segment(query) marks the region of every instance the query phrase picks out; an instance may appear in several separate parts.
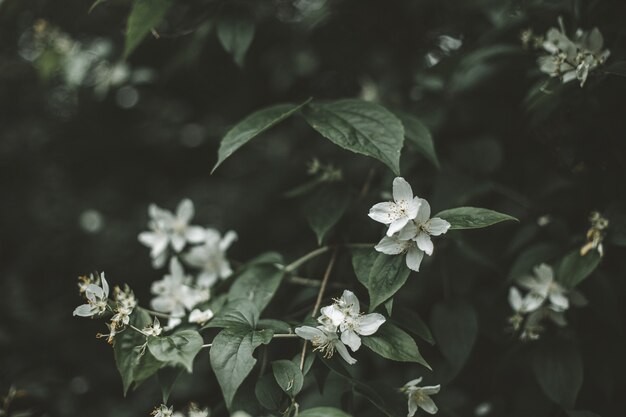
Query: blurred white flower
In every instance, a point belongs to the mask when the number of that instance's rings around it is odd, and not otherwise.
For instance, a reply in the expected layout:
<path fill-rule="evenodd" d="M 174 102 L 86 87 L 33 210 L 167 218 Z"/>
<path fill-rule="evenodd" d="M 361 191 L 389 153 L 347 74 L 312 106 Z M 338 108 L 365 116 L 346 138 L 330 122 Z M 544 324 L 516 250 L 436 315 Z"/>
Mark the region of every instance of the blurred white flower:
<path fill-rule="evenodd" d="M 214 315 L 213 310 L 209 309 L 203 311 L 199 309 L 193 309 L 189 315 L 188 321 L 191 323 L 196 323 L 202 325 L 209 321 Z"/>
<path fill-rule="evenodd" d="M 155 296 L 151 301 L 151 307 L 155 310 L 160 312 L 167 313 L 174 317 L 184 317 L 186 310 L 192 310 L 198 303 L 209 300 L 210 293 L 208 289 L 201 289 L 192 287 L 192 280 L 191 276 L 186 275 L 181 264 L 177 258 L 172 258 L 170 262 L 170 273 L 164 276 L 162 280 L 152 282 L 151 291 Z"/>
<path fill-rule="evenodd" d="M 436 394 L 440 391 L 440 385 L 420 387 L 417 385 L 422 381 L 421 377 L 408 382 L 401 389 L 408 397 L 408 412 L 407 417 L 413 417 L 419 408 L 430 414 L 437 414 L 438 408 L 430 397 L 430 396 Z"/>
<path fill-rule="evenodd" d="M 109 291 L 109 286 L 105 278 L 104 272 L 100 275 L 96 274 L 96 277 L 90 276 L 89 282 L 85 284 L 85 279 L 82 280 L 83 286 L 78 286 L 84 294 L 88 304 L 79 305 L 74 311 L 73 316 L 90 317 L 103 314 L 107 310 Z"/>
<path fill-rule="evenodd" d="M 172 417 L 173 415 L 173 407 L 167 407 L 166 405 L 162 404 L 161 405 L 156 407 L 151 413 L 151 416 L 156 417 Z"/>
<path fill-rule="evenodd" d="M 130 288 L 126 285 L 123 291 L 119 286 L 114 286 L 114 297 L 116 304 L 113 317 L 111 318 L 111 322 L 118 330 L 129 324 L 130 316 L 137 304 L 136 298 Z"/>
<path fill-rule="evenodd" d="M 339 354 L 348 364 L 355 364 L 357 360 L 351 357 L 343 342 L 339 339 L 335 330 L 327 328 L 324 326 L 310 327 L 312 326 L 303 326 L 295 328 L 296 334 L 306 340 L 311 341 L 315 351 L 320 351 L 326 359 L 332 357 L 336 349 Z"/>
<path fill-rule="evenodd" d="M 548 300 L 550 309 L 559 312 L 566 311 L 569 307 L 569 301 L 567 295 L 567 290 L 558 283 L 555 279 L 553 270 L 548 264 L 540 264 L 534 268 L 534 276 L 524 276 L 517 280 L 519 285 L 528 290 L 533 296 L 529 306 L 527 307 L 528 311 L 536 310 L 544 301 Z"/>
<path fill-rule="evenodd" d="M 383 202 L 375 204 L 369 211 L 369 217 L 378 222 L 389 225 L 387 236 L 391 236 L 402 229 L 408 222 L 416 217 L 420 206 L 420 202 L 418 197 L 414 197 L 410 184 L 401 177 L 396 177 L 393 182 L 393 202 Z"/>
<path fill-rule="evenodd" d="M 206 237 L 205 231 L 202 227 L 188 225 L 194 214 L 194 206 L 191 200 L 185 199 L 178 204 L 176 214 L 164 209 L 160 208 L 154 204 L 150 205 L 149 210 L 150 220 L 149 225 L 150 231 L 140 233 L 138 237 L 139 241 L 146 246 L 151 248 L 151 255 L 154 267 L 160 267 L 165 264 L 167 257 L 167 250 L 170 246 L 175 252 L 179 252 L 184 248 L 187 243 L 201 243 Z"/>
<path fill-rule="evenodd" d="M 186 263 L 201 270 L 197 278 L 197 286 L 205 288 L 210 288 L 217 282 L 218 278 L 222 279 L 226 279 L 232 274 L 232 270 L 226 256 L 226 251 L 237 238 L 237 234 L 233 231 L 229 231 L 222 237 L 218 231 L 214 229 L 206 229 L 204 232 L 204 244 L 190 249 L 183 257 Z"/>

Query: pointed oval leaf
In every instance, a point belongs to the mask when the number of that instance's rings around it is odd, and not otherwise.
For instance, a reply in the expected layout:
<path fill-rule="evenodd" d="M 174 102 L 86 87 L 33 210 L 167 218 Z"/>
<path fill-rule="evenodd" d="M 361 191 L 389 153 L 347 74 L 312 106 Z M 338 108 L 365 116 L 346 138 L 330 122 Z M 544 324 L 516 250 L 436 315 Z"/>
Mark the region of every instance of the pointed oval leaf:
<path fill-rule="evenodd" d="M 380 253 L 376 257 L 369 274 L 367 286 L 370 298 L 370 311 L 373 311 L 376 307 L 384 302 L 396 293 L 405 283 L 410 273 L 405 261 L 404 256 L 391 256 Z"/>
<path fill-rule="evenodd" d="M 458 207 L 440 212 L 432 217 L 438 217 L 448 221 L 451 225 L 450 230 L 461 229 L 472 229 L 481 228 L 493 225 L 500 222 L 512 220 L 513 221 L 518 221 L 517 219 L 509 215 L 501 213 L 488 209 L 471 207 Z"/>
<path fill-rule="evenodd" d="M 350 189 L 343 183 L 326 183 L 321 185 L 306 201 L 304 207 L 304 212 L 309 224 L 317 236 L 317 242 L 321 245 L 323 240 L 326 235 L 339 221 L 346 211 L 350 204 L 351 200 L 351 196 Z"/>
<path fill-rule="evenodd" d="M 247 51 L 254 38 L 255 30 L 255 23 L 250 17 L 240 14 L 237 15 L 231 14 L 219 16 L 216 27 L 217 36 L 221 44 L 226 51 L 231 54 L 235 62 L 239 67 L 243 67 L 244 62 Z"/>
<path fill-rule="evenodd" d="M 472 306 L 463 302 L 451 302 L 436 304 L 432 311 L 431 326 L 436 343 L 447 362 L 450 363 L 455 371 L 459 371 L 463 366 L 469 357 L 476 339 L 478 331 L 478 324 L 476 314 Z"/>
<path fill-rule="evenodd" d="M 310 125 L 323 136 L 342 148 L 377 159 L 384 163 L 396 174 L 400 174 L 399 160 L 404 140 L 404 129 L 399 119 L 382 106 L 361 100 L 348 99 L 329 102 L 308 104 L 303 110 L 303 114 Z"/>
<path fill-rule="evenodd" d="M 579 249 L 575 249 L 565 256 L 558 266 L 557 275 L 557 280 L 565 287 L 570 289 L 575 287 L 592 273 L 598 266 L 602 258 L 596 250 L 593 250 L 582 256 Z"/>
<path fill-rule="evenodd" d="M 149 32 L 163 20 L 167 12 L 173 3 L 173 0 L 133 0 L 131 9 L 127 24 L 124 56 L 128 57 L 141 42 Z"/>
<path fill-rule="evenodd" d="M 544 392 L 549 398 L 566 409 L 571 409 L 575 405 L 576 399 L 583 383 L 583 364 L 579 353 L 577 349 L 571 342 L 559 341 L 560 342 L 545 343 L 538 346 L 532 358 L 532 369 L 537 381 Z"/>
<path fill-rule="evenodd" d="M 169 336 L 163 337 L 150 337 L 148 340 L 148 348 L 154 357 L 163 362 L 173 365 L 182 365 L 191 374 L 193 366 L 193 361 L 198 352 L 202 349 L 203 340 L 200 334 L 194 330 L 189 329 L 179 331 Z"/>
<path fill-rule="evenodd" d="M 303 374 L 299 367 L 295 363 L 290 360 L 285 359 L 283 360 L 279 360 L 272 362 L 272 368 L 274 376 L 281 389 L 292 398 L 300 392 L 303 386 L 304 379 Z"/>
<path fill-rule="evenodd" d="M 401 329 L 390 322 L 386 322 L 379 328 L 377 332 L 370 336 L 361 337 L 363 344 L 376 353 L 385 358 L 396 361 L 405 362 L 412 362 L 419 363 L 430 369 L 430 367 L 421 355 L 417 346 L 413 338 Z"/>
<path fill-rule="evenodd" d="M 254 303 L 260 314 L 270 302 L 281 283 L 285 273 L 272 264 L 257 264 L 246 268 L 235 280 L 230 288 L 228 295 L 229 300 L 244 299 Z"/>
<path fill-rule="evenodd" d="M 427 159 L 438 169 L 440 168 L 440 164 L 436 154 L 434 144 L 430 130 L 416 117 L 404 112 L 400 112 L 396 111 L 395 114 L 401 121 L 404 127 L 405 136 L 418 150 L 423 156 Z"/>

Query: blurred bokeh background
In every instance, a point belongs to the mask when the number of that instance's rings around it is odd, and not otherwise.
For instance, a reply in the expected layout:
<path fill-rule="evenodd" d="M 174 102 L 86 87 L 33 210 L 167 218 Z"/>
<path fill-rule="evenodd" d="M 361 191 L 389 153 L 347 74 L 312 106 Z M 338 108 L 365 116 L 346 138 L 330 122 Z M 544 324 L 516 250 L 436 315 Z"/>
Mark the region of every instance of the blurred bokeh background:
<path fill-rule="evenodd" d="M 435 212 L 461 203 L 489 207 L 517 215 L 522 223 L 452 239 L 440 256 L 455 260 L 448 268 L 454 292 L 473 301 L 479 314 L 480 336 L 471 363 L 457 378 L 444 403 L 444 415 L 559 415 L 535 386 L 491 358 L 512 341 L 502 332 L 506 322 L 506 274 L 519 252 L 536 242 L 549 242 L 564 251 L 583 241 L 591 210 L 614 213 L 615 226 L 601 273 L 586 289 L 592 305 L 576 321 L 584 349 L 586 379 L 580 404 L 610 417 L 626 406 L 618 391 L 624 383 L 624 350 L 623 301 L 626 264 L 617 245 L 624 245 L 623 212 L 626 159 L 625 78 L 597 73 L 582 90 L 577 84 L 551 86 L 548 94 L 536 93 L 545 80 L 536 67 L 533 53 L 522 48 L 519 33 L 530 26 L 543 33 L 561 14 L 572 27 L 600 27 L 614 62 L 624 58 L 626 5 L 621 1 L 408 1 L 343 0 L 177 1 L 165 20 L 125 62 L 122 57 L 128 0 L 108 0 L 91 9 L 87 0 L 0 0 L 0 389 L 5 394 L 12 385 L 19 390 L 15 405 L 46 416 L 144 416 L 160 400 L 157 384 L 147 383 L 124 400 L 110 346 L 94 337 L 101 323 L 71 317 L 79 302 L 75 277 L 97 270 L 106 272 L 109 281 L 129 284 L 144 304 L 149 300 L 149 284 L 164 273 L 151 267 L 147 249 L 138 243 L 137 234 L 146 229 L 148 205 L 153 202 L 171 210 L 186 196 L 196 203 L 195 223 L 238 232 L 240 238 L 229 253 L 235 260 L 245 260 L 266 250 L 279 250 L 290 260 L 315 247 L 317 241 L 300 214 L 302 200 L 284 198 L 285 191 L 307 181 L 307 164 L 315 157 L 339 167 L 357 192 L 371 175 L 371 196 L 359 201 L 337 234 L 366 242 L 377 240 L 380 230 L 365 217 L 368 208 L 391 183 L 392 175 L 380 163 L 334 148 L 296 117 L 250 143 L 210 176 L 220 138 L 233 123 L 262 106 L 289 101 L 350 97 L 373 101 L 417 115 L 432 131 L 442 165 L 440 171 L 407 144 L 401 169 L 419 196 L 428 197 Z M 244 9 L 256 26 L 254 38 L 241 66 L 223 49 L 214 33 L 215 18 L 229 8 Z M 184 378 L 175 398 L 212 403 L 220 396 L 209 374 L 206 351 L 197 359 L 198 376 Z M 441 289 L 435 281 L 442 271 L 427 267 L 406 297 L 426 318 Z M 504 413 L 512 403 L 520 414 Z"/>

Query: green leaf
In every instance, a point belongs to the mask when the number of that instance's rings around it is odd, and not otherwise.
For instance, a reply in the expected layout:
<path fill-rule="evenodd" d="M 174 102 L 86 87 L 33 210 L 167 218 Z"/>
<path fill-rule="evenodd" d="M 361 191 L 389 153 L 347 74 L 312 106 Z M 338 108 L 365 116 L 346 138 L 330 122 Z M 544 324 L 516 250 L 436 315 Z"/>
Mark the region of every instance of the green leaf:
<path fill-rule="evenodd" d="M 128 392 L 129 388 L 134 385 L 137 386 L 142 382 L 157 372 L 165 363 L 158 360 L 147 350 L 141 355 L 141 347 L 145 342 L 145 337 L 138 332 L 129 330 L 116 335 L 114 345 L 114 354 L 116 365 L 122 379 L 124 395 Z M 152 322 L 149 315 L 144 310 L 136 309 L 130 319 L 130 324 L 138 328 L 143 328 Z"/>
<path fill-rule="evenodd" d="M 222 330 L 214 339 L 210 351 L 210 362 L 222 391 L 226 405 L 230 409 L 234 397 L 237 390 L 251 371 L 257 361 L 252 355 L 254 350 L 262 344 L 268 344 L 274 333 L 270 330 L 253 331 L 243 326 L 239 326 Z"/>
<path fill-rule="evenodd" d="M 252 329 L 256 328 L 259 319 L 260 313 L 255 303 L 246 299 L 238 299 L 230 302 L 212 319 L 202 328 L 222 328 L 243 326 Z"/>
<path fill-rule="evenodd" d="M 542 263 L 549 263 L 560 254 L 560 249 L 555 245 L 548 243 L 539 243 L 528 248 L 519 255 L 513 264 L 508 275 L 508 280 L 513 281 L 527 275 L 531 275 L 534 267 Z"/>
<path fill-rule="evenodd" d="M 265 408 L 271 411 L 279 411 L 283 406 L 284 401 L 283 400 L 287 398 L 284 394 L 273 375 L 267 374 L 260 377 L 255 386 L 255 395 L 260 404 Z"/>
<path fill-rule="evenodd" d="M 217 36 L 224 49 L 231 54 L 234 60 L 239 67 L 243 67 L 245 56 L 248 49 L 254 37 L 255 31 L 255 24 L 252 19 L 245 15 L 226 14 L 219 17 L 216 26 Z"/>
<path fill-rule="evenodd" d="M 452 302 L 450 303 L 442 303 L 435 305 L 432 311 L 431 326 L 436 342 L 445 359 L 450 363 L 455 371 L 460 370 L 468 359 L 476 339 L 478 331 L 478 326 L 476 314 L 472 306 L 463 302 Z"/>
<path fill-rule="evenodd" d="M 274 319 L 259 319 L 256 329 L 269 329 L 277 333 L 293 333 L 292 328 L 289 324 L 283 321 L 278 320 Z"/>
<path fill-rule="evenodd" d="M 396 111 L 395 114 L 401 121 L 404 127 L 405 135 L 424 157 L 430 161 L 436 168 L 440 169 L 440 164 L 436 154 L 431 134 L 428 128 L 417 118 L 407 113 Z"/>
<path fill-rule="evenodd" d="M 186 368 L 190 374 L 193 369 L 193 361 L 198 352 L 202 349 L 203 340 L 200 334 L 194 330 L 189 329 L 178 331 L 170 336 L 162 337 L 148 337 L 148 349 L 156 359 L 169 364 L 173 366 L 179 364 Z"/>
<path fill-rule="evenodd" d="M 317 407 L 312 409 L 304 410 L 297 415 L 300 417 L 352 417 L 343 411 L 336 408 L 328 407 Z"/>
<path fill-rule="evenodd" d="M 317 236 L 317 241 L 320 246 L 325 236 L 339 221 L 346 211 L 350 204 L 351 200 L 351 196 L 350 189 L 343 183 L 334 182 L 332 183 L 324 183 L 311 195 L 306 200 L 304 208 L 304 212 L 309 224 Z"/>
<path fill-rule="evenodd" d="M 375 262 L 379 254 L 373 247 L 370 249 L 358 248 L 352 250 L 352 265 L 356 276 L 359 281 L 364 287 L 369 288 L 369 276 Z"/>
<path fill-rule="evenodd" d="M 396 174 L 400 174 L 399 160 L 404 140 L 404 129 L 400 120 L 385 108 L 376 104 L 364 101 L 352 99 L 345 99 L 331 102 L 309 104 L 303 110 L 303 114 L 310 125 L 323 136 L 342 148 L 377 159 L 384 163 Z"/>
<path fill-rule="evenodd" d="M 378 306 L 396 293 L 405 283 L 410 273 L 403 256 L 391 256 L 379 253 L 370 270 L 367 286 L 370 298 L 370 311 L 372 311 Z"/>
<path fill-rule="evenodd" d="M 448 221 L 451 225 L 450 230 L 461 229 L 471 229 L 487 227 L 500 222 L 512 220 L 515 221 L 519 221 L 517 219 L 511 216 L 488 209 L 471 207 L 460 207 L 456 208 L 445 210 L 432 217 L 438 217 Z"/>
<path fill-rule="evenodd" d="M 581 257 L 579 249 L 575 249 L 565 256 L 558 266 L 557 273 L 557 280 L 565 287 L 569 289 L 573 288 L 576 286 L 591 274 L 598 266 L 602 258 L 596 250 L 589 251 L 586 255 L 582 256 Z"/>
<path fill-rule="evenodd" d="M 385 310 L 386 310 L 388 315 L 391 316 L 393 311 L 393 298 L 389 298 L 384 304 Z"/>
<path fill-rule="evenodd" d="M 413 311 L 396 303 L 394 310 L 395 314 L 391 316 L 391 321 L 402 327 L 426 341 L 430 344 L 434 344 L 434 339 L 429 328 L 419 315 Z"/>
<path fill-rule="evenodd" d="M 272 362 L 272 368 L 274 376 L 281 389 L 292 398 L 298 394 L 302 389 L 304 380 L 303 373 L 295 363 L 290 360 L 285 359 L 283 360 L 279 360 Z"/>
<path fill-rule="evenodd" d="M 571 342 L 559 341 L 560 342 L 545 343 L 539 345 L 532 358 L 532 369 L 537 381 L 544 392 L 551 400 L 565 408 L 573 408 L 577 397 L 583 382 L 583 364 L 579 353 L 577 349 Z"/>
<path fill-rule="evenodd" d="M 141 42 L 148 33 L 163 20 L 167 12 L 173 3 L 173 0 L 133 0 L 132 6 L 128 20 L 127 27 L 124 56 L 128 57 Z"/>
<path fill-rule="evenodd" d="M 230 288 L 228 295 L 229 300 L 245 299 L 253 303 L 256 307 L 259 313 L 263 311 L 270 302 L 281 283 L 285 273 L 272 264 L 258 264 L 246 268 L 235 280 Z"/>
<path fill-rule="evenodd" d="M 294 114 L 297 111 L 311 99 L 299 105 L 289 103 L 276 105 L 259 110 L 246 117 L 229 130 L 222 140 L 218 152 L 218 160 L 212 170 L 212 173 L 229 157 L 237 150 L 258 135 Z"/>
<path fill-rule="evenodd" d="M 597 414 L 589 411 L 581 410 L 571 410 L 566 412 L 568 417 L 601 417 Z"/>
<path fill-rule="evenodd" d="M 430 369 L 430 367 L 421 355 L 417 346 L 412 337 L 395 325 L 388 321 L 380 327 L 376 333 L 370 336 L 365 336 L 361 338 L 364 345 L 376 353 L 385 358 L 396 361 L 405 362 L 413 362 L 421 364 Z"/>
<path fill-rule="evenodd" d="M 162 367 L 157 373 L 157 375 L 162 394 L 162 399 L 164 404 L 167 404 L 171 392 L 176 382 L 181 375 L 184 369 L 181 367 Z"/>

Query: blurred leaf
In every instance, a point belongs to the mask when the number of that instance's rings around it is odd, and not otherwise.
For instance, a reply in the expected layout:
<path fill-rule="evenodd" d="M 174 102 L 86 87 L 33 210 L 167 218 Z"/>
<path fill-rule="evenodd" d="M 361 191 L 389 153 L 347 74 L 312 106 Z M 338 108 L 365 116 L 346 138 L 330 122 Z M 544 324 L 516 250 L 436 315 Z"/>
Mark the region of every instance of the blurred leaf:
<path fill-rule="evenodd" d="M 239 67 L 243 67 L 246 53 L 253 40 L 255 32 L 255 23 L 249 16 L 242 14 L 237 15 L 231 13 L 219 16 L 216 27 L 218 39 L 225 50 L 231 54 L 234 60 Z"/>
<path fill-rule="evenodd" d="M 605 73 L 619 76 L 624 77 L 626 77 L 626 61 L 618 61 L 612 63 L 602 70 Z"/>
<path fill-rule="evenodd" d="M 399 160 L 404 139 L 404 129 L 400 120 L 386 109 L 379 105 L 364 101 L 352 99 L 345 99 L 336 101 L 310 104 L 303 109 L 303 115 L 308 123 L 323 136 L 342 148 L 377 159 L 384 163 L 396 174 L 400 174 Z"/>
<path fill-rule="evenodd" d="M 599 415 L 590 411 L 578 410 L 571 410 L 566 412 L 568 417 L 600 417 Z"/>
<path fill-rule="evenodd" d="M 449 302 L 436 304 L 433 308 L 431 319 L 431 326 L 435 340 L 440 350 L 444 357 L 452 366 L 457 372 L 461 369 L 469 357 L 478 334 L 478 326 L 476 314 L 473 307 L 465 302 L 460 301 L 458 302 Z"/>
<path fill-rule="evenodd" d="M 171 365 L 175 365 L 179 364 L 185 367 L 190 374 L 193 369 L 193 360 L 202 347 L 203 343 L 203 339 L 197 331 L 189 329 L 175 332 L 174 334 L 164 337 L 148 337 L 148 349 L 156 359 Z"/>
<path fill-rule="evenodd" d="M 417 118 L 407 113 L 396 111 L 395 114 L 401 121 L 404 127 L 405 137 L 408 139 L 417 147 L 418 151 L 439 169 L 440 169 L 440 164 L 436 154 L 431 134 L 428 128 Z"/>
<path fill-rule="evenodd" d="M 306 201 L 304 207 L 304 213 L 310 225 L 317 237 L 318 244 L 321 245 L 325 236 L 332 227 L 337 224 L 349 206 L 351 201 L 351 196 L 350 189 L 343 183 L 334 182 L 322 184 Z"/>
<path fill-rule="evenodd" d="M 157 373 L 157 375 L 162 394 L 162 399 L 164 404 L 167 404 L 171 392 L 176 382 L 181 375 L 184 369 L 181 367 L 174 367 L 168 366 L 160 369 Z"/>
<path fill-rule="evenodd" d="M 488 209 L 471 207 L 458 207 L 440 212 L 432 217 L 439 217 L 448 221 L 451 225 L 450 230 L 463 229 L 470 229 L 487 227 L 500 222 L 512 220 L 513 221 L 518 221 L 517 219 L 511 216 Z"/>
<path fill-rule="evenodd" d="M 557 280 L 565 287 L 569 289 L 573 288 L 576 286 L 591 274 L 599 264 L 602 258 L 596 250 L 589 251 L 586 255 L 582 256 L 581 257 L 579 249 L 575 249 L 565 256 L 558 266 L 557 273 Z"/>
<path fill-rule="evenodd" d="M 255 388 L 255 395 L 257 399 L 263 407 L 271 411 L 280 411 L 283 407 L 283 400 L 286 398 L 281 388 L 276 381 L 275 377 L 271 374 L 265 374 L 257 382 Z"/>
<path fill-rule="evenodd" d="M 335 408 L 329 407 L 318 407 L 310 409 L 299 412 L 298 416 L 301 417 L 351 417 L 350 415 L 341 410 Z"/>
<path fill-rule="evenodd" d="M 607 241 L 618 246 L 626 246 L 626 207 L 622 205 L 613 205 L 606 210 L 606 217 L 609 221 L 607 236 Z"/>
<path fill-rule="evenodd" d="M 391 256 L 380 253 L 372 253 L 370 257 L 376 256 L 369 273 L 367 284 L 370 300 L 370 311 L 375 310 L 380 304 L 384 302 L 396 293 L 405 283 L 411 272 L 406 265 L 404 256 L 399 255 L 395 256 Z M 362 270 L 366 267 L 360 266 L 359 269 Z M 371 260 L 366 261 L 368 265 Z"/>
<path fill-rule="evenodd" d="M 259 110 L 249 115 L 229 130 L 222 140 L 218 152 L 218 160 L 212 170 L 212 173 L 229 157 L 237 150 L 258 135 L 294 114 L 303 106 L 310 101 L 310 99 L 299 105 L 289 103 L 276 105 Z"/>
<path fill-rule="evenodd" d="M 558 247 L 550 243 L 539 243 L 528 248 L 519 254 L 512 266 L 508 276 L 508 281 L 513 281 L 525 275 L 531 275 L 534 267 L 542 263 L 550 263 L 559 255 L 560 251 Z"/>
<path fill-rule="evenodd" d="M 430 330 L 426 324 L 416 312 L 396 303 L 394 310 L 395 315 L 392 315 L 391 320 L 397 324 L 426 341 L 430 344 L 434 344 L 434 339 Z"/>
<path fill-rule="evenodd" d="M 124 55 L 127 58 L 141 42 L 149 32 L 161 22 L 172 5 L 174 0 L 133 0 L 131 10 L 128 19 Z"/>
<path fill-rule="evenodd" d="M 396 361 L 405 362 L 413 362 L 421 364 L 431 370 L 431 368 L 421 355 L 417 346 L 412 337 L 391 322 L 387 321 L 379 328 L 377 332 L 370 336 L 364 336 L 361 338 L 364 345 L 376 353 L 385 358 Z"/>
<path fill-rule="evenodd" d="M 503 152 L 501 143 L 493 138 L 483 138 L 470 141 L 465 141 L 453 147 L 451 154 L 451 159 L 459 166 L 472 173 L 487 174 L 494 172 L 501 166 L 503 158 Z"/>
<path fill-rule="evenodd" d="M 234 397 L 237 390 L 251 371 L 257 361 L 252 355 L 253 351 L 262 344 L 268 344 L 271 340 L 273 333 L 271 330 L 267 330 L 255 331 L 243 326 L 224 329 L 214 338 L 210 352 L 210 358 L 211 366 L 214 371 L 223 394 L 226 406 L 230 409 Z"/>
<path fill-rule="evenodd" d="M 284 359 L 272 362 L 272 368 L 274 376 L 281 389 L 292 398 L 296 396 L 302 389 L 304 381 L 303 373 L 295 363 L 290 360 Z"/>
<path fill-rule="evenodd" d="M 270 302 L 281 283 L 284 276 L 284 272 L 275 266 L 270 264 L 257 264 L 246 268 L 235 280 L 229 289 L 228 296 L 229 300 L 245 299 L 254 303 L 260 314 Z"/>
<path fill-rule="evenodd" d="M 578 394 L 583 382 L 583 364 L 579 353 L 577 349 L 571 342 L 560 341 L 558 342 L 548 342 L 538 345 L 534 353 L 532 363 L 532 368 L 537 381 L 544 392 L 549 398 L 566 409 L 572 408 L 575 404 Z"/>

